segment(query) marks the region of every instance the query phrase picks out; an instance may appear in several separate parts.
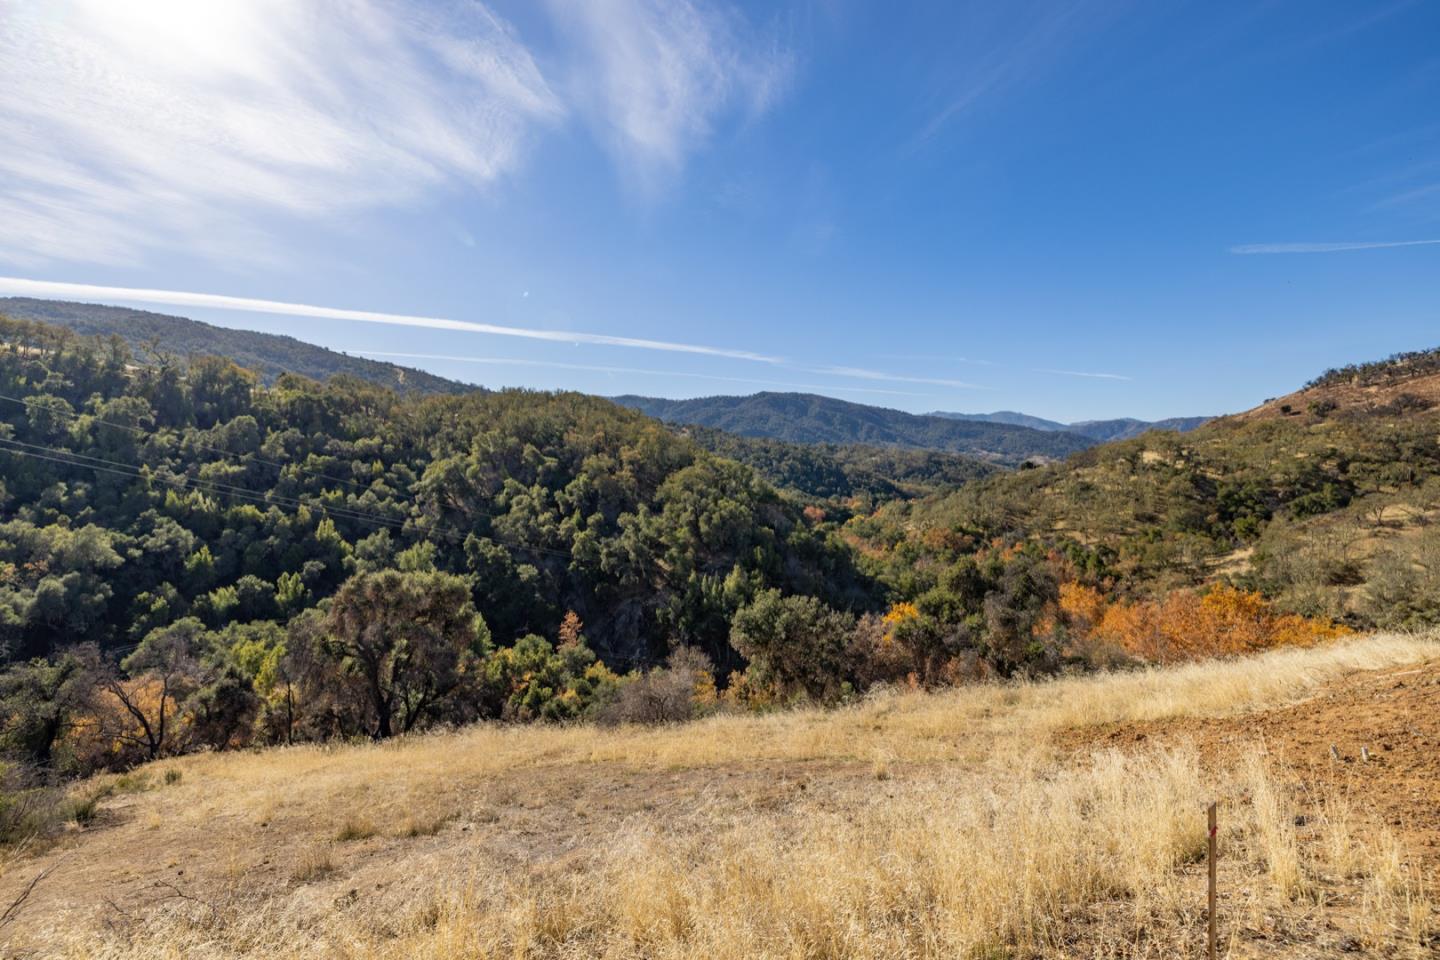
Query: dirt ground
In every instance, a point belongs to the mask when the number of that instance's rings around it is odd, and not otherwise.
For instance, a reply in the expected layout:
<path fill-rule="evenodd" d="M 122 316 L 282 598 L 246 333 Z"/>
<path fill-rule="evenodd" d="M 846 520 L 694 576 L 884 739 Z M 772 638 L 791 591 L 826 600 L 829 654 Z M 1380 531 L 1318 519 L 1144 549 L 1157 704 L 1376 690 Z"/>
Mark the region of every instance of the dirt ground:
<path fill-rule="evenodd" d="M 41 856 L 15 863 L 0 880 L 0 901 L 9 904 L 36 874 L 49 869 L 0 943 L 0 956 L 43 957 L 50 929 L 77 923 L 120 934 L 143 925 L 150 910 L 183 899 L 200 911 L 232 908 L 238 889 L 248 904 L 299 897 L 306 901 L 332 900 L 339 910 L 410 910 L 426 876 L 511 876 L 527 873 L 538 879 L 561 879 L 634 823 L 665 822 L 669 833 L 704 835 L 760 811 L 781 820 L 812 811 L 839 808 L 857 788 L 873 790 L 877 780 L 869 765 L 786 761 L 660 771 L 607 764 L 526 768 L 490 777 L 483 782 L 456 784 L 418 820 L 432 819 L 415 836 L 407 823 L 387 820 L 361 802 L 320 823 L 305 812 L 290 816 L 283 805 L 270 812 L 193 821 L 155 817 L 144 812 L 153 793 L 122 795 L 106 801 L 93 821 Z M 375 834 L 336 841 L 351 822 Z M 325 865 L 311 873 L 305 865 L 318 857 Z M 136 849 L 154 850 L 154 858 L 136 857 Z M 185 851 L 179 859 L 166 851 Z"/>
<path fill-rule="evenodd" d="M 1424 857 L 1429 864 L 1440 866 L 1440 663 L 1422 667 L 1354 675 L 1300 704 L 1231 718 L 1191 718 L 1069 731 L 1060 742 L 1075 749 L 1185 740 L 1197 744 L 1205 758 L 1223 761 L 1227 756 L 1260 744 L 1290 773 L 1302 808 L 1308 795 L 1329 787 L 1345 796 L 1372 821 L 1388 825 L 1406 847 Z"/>
<path fill-rule="evenodd" d="M 1323 808 L 1318 798 L 1345 797 L 1364 832 L 1388 828 L 1414 862 L 1412 866 L 1434 886 L 1440 875 L 1440 665 L 1355 674 L 1297 705 L 1227 718 L 1188 718 L 1066 731 L 1059 739 L 1063 745 L 1076 750 L 1111 747 L 1123 750 L 1183 741 L 1195 744 L 1208 764 L 1218 764 L 1260 744 L 1276 762 L 1276 768 L 1288 775 L 1301 839 L 1313 842 Z M 1234 884 L 1247 882 L 1226 869 L 1221 850 L 1222 957 L 1269 957 L 1395 956 L 1394 951 L 1366 948 L 1352 932 L 1363 924 L 1366 906 L 1356 885 L 1343 878 L 1325 878 L 1313 893 L 1317 908 L 1307 914 L 1283 916 L 1226 909 Z M 1430 950 L 1440 958 L 1440 942 L 1431 942 Z"/>

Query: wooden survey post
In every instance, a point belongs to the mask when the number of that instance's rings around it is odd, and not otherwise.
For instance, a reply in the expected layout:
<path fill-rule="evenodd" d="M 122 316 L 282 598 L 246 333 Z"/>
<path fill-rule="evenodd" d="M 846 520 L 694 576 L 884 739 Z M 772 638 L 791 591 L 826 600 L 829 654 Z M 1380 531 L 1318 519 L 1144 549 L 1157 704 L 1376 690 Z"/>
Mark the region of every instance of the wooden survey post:
<path fill-rule="evenodd" d="M 1217 951 L 1217 806 L 1212 801 L 1207 810 L 1208 829 L 1208 960 L 1216 960 Z"/>

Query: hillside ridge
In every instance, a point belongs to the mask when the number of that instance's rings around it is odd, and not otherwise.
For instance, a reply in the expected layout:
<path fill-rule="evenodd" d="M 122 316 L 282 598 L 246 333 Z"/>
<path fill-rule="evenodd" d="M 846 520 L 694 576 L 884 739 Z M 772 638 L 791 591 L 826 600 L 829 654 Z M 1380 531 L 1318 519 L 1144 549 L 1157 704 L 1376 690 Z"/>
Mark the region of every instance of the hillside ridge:
<path fill-rule="evenodd" d="M 682 401 L 625 394 L 610 399 L 664 421 L 716 428 L 744 436 L 767 437 L 794 442 L 877 445 L 933 449 L 972 455 L 1011 467 L 1030 459 L 1057 460 L 1093 445 L 1091 440 L 1070 434 L 999 423 L 963 421 L 866 405 L 808 393 L 761 392 L 745 396 L 720 395 Z"/>
<path fill-rule="evenodd" d="M 403 393 L 461 394 L 484 388 L 452 380 L 418 369 L 350 355 L 288 336 L 222 327 L 180 316 L 109 305 L 19 297 L 0 297 L 0 315 L 62 327 L 84 336 L 120 336 L 137 353 L 155 345 L 162 351 L 184 358 L 203 355 L 222 356 L 261 374 L 266 383 L 271 383 L 283 373 L 296 373 L 320 381 L 336 375 L 349 375 Z"/>
<path fill-rule="evenodd" d="M 1149 421 L 1136 418 L 1118 418 L 1077 421 L 1068 423 L 1037 417 L 1014 411 L 997 411 L 989 413 L 968 413 L 936 411 L 928 415 L 957 420 L 1003 423 L 1053 432 L 1069 432 L 1100 442 L 1128 439 L 1152 430 L 1171 430 L 1184 433 L 1197 428 L 1213 418 L 1205 416 L 1173 417 L 1155 421 Z"/>

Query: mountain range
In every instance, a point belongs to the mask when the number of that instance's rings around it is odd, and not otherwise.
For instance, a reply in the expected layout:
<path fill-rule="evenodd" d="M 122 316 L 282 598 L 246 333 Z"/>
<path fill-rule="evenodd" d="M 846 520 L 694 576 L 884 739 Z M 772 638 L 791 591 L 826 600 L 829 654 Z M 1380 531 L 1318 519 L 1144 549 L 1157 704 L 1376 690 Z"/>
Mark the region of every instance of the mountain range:
<path fill-rule="evenodd" d="M 982 414 L 940 412 L 920 415 L 812 394 L 765 392 L 747 396 L 722 396 L 677 400 L 628 395 L 611 399 L 671 424 L 714 428 L 740 437 L 763 438 L 795 444 L 907 448 L 968 456 L 1002 466 L 1057 460 L 1101 442 L 1132 437 L 1151 429 L 1190 430 L 1208 418 L 1197 417 L 1151 422 L 1129 419 L 1064 423 L 1010 411 Z M 260 373 L 268 384 L 287 371 L 320 380 L 339 375 L 353 376 L 403 393 L 457 394 L 485 389 L 420 370 L 338 352 L 287 336 L 227 328 L 181 317 L 116 306 L 16 297 L 0 298 L 0 313 L 16 318 L 52 324 L 86 336 L 120 336 L 140 357 L 162 353 L 177 357 L 217 354 Z M 732 444 L 728 455 L 748 454 Z"/>
<path fill-rule="evenodd" d="M 666 422 L 715 428 L 745 437 L 765 437 L 794 442 L 896 446 L 962 453 L 1011 467 L 1032 459 L 1057 460 L 1094 445 L 1091 439 L 1066 432 L 1044 431 L 1010 424 L 961 420 L 930 415 L 920 415 L 805 393 L 762 392 L 745 396 L 718 396 L 681 400 L 625 395 L 610 399 Z"/>
<path fill-rule="evenodd" d="M 1080 421 L 1069 423 L 1051 420 L 1013 411 L 998 411 L 990 413 L 965 413 L 937 411 L 928 415 L 957 420 L 1009 424 L 1049 432 L 1067 432 L 1077 434 L 1099 442 L 1127 439 L 1152 430 L 1170 430 L 1178 432 L 1190 432 L 1213 418 L 1201 416 L 1168 418 L 1156 421 L 1148 421 L 1132 418 Z"/>

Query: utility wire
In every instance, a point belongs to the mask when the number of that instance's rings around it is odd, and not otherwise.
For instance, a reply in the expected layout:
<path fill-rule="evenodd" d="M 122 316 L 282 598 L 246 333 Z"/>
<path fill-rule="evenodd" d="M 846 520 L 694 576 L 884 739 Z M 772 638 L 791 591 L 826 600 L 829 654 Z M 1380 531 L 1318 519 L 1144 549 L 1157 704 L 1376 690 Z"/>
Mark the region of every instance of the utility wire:
<path fill-rule="evenodd" d="M 334 476 L 293 461 L 286 463 L 261 457 L 251 453 L 242 454 L 187 436 L 175 428 L 176 437 L 182 442 L 187 442 L 198 448 L 246 462 L 259 463 L 276 468 L 283 475 L 284 470 L 291 468 L 319 479 L 347 485 L 363 493 L 372 491 L 370 486 L 355 480 Z M 148 431 L 129 425 L 106 420 L 92 415 L 51 408 L 45 408 L 50 412 L 74 421 L 86 415 L 91 422 L 127 432 L 143 440 L 159 436 L 159 430 Z M 0 400 L 23 406 L 28 412 L 31 407 L 41 406 L 36 397 L 16 397 L 0 394 Z M 500 520 L 500 515 L 475 509 L 474 514 Z"/>
<path fill-rule="evenodd" d="M 212 488 L 223 493 L 229 493 L 268 504 L 276 502 L 283 506 L 303 507 L 323 510 L 348 519 L 370 520 L 403 527 L 403 520 L 343 507 L 334 507 L 321 503 L 314 503 L 279 494 L 269 493 L 262 494 L 244 487 L 199 477 L 186 476 L 184 481 L 179 481 L 174 477 L 166 477 L 150 464 L 133 465 L 58 448 L 27 443 L 0 437 L 0 444 L 68 457 L 77 466 L 100 464 L 127 470 L 138 470 L 140 466 L 155 470 L 148 477 L 159 482 Z M 146 476 L 142 473 L 133 475 Z"/>
<path fill-rule="evenodd" d="M 252 453 L 238 453 L 217 445 L 203 442 L 185 434 L 179 429 L 171 428 L 180 442 L 224 456 L 233 458 L 243 463 L 259 463 L 276 468 L 282 474 L 288 468 L 307 474 L 316 478 L 347 485 L 363 493 L 373 492 L 370 486 L 361 482 L 328 474 L 294 461 L 287 463 L 258 456 Z M 75 421 L 84 416 L 89 417 L 90 422 L 128 432 L 142 440 L 150 439 L 161 435 L 159 430 L 147 431 L 141 428 L 106 420 L 92 415 L 48 408 L 50 412 Z M 28 408 L 40 405 L 35 397 L 18 398 L 0 394 L 0 400 L 22 405 Z M 492 519 L 501 519 L 501 515 L 477 509 L 470 512 Z"/>
<path fill-rule="evenodd" d="M 283 472 L 288 466 L 317 478 L 347 485 L 363 492 L 369 492 L 371 488 L 354 480 L 330 475 L 294 462 L 288 464 L 250 454 L 241 454 L 185 436 L 177 429 L 176 435 L 196 447 L 246 462 L 255 462 L 271 466 Z M 402 529 L 407 521 L 377 515 L 349 507 L 338 508 L 322 504 L 310 504 L 278 494 L 265 494 L 262 503 L 270 504 L 275 500 L 286 500 L 314 509 L 324 510 L 336 516 L 364 522 L 367 515 L 373 517 L 374 521 Z M 470 533 L 478 538 L 538 554 L 573 559 L 572 553 L 541 547 L 534 547 L 479 534 Z M 92 422 L 127 432 L 142 439 L 154 437 L 159 433 L 85 414 Z M 26 407 L 27 417 L 32 406 L 40 406 L 35 397 L 14 397 L 0 393 L 0 400 Z M 83 415 L 76 412 L 47 408 L 52 413 L 77 421 Z M 500 515 L 477 509 L 469 511 L 492 520 L 503 519 Z M 263 496 L 245 488 L 230 487 L 249 499 Z M 53 448 L 38 448 L 67 456 L 98 459 Z M 230 486 L 214 481 L 192 478 L 194 483 L 220 487 Z M 448 532 L 432 527 L 437 532 L 463 542 L 463 534 Z M 132 465 L 101 460 L 112 465 L 127 468 Z M 427 529 L 412 520 L 416 528 L 426 533 Z M 404 502 L 413 508 L 415 503 L 407 498 Z"/>
<path fill-rule="evenodd" d="M 207 486 L 223 488 L 219 492 L 269 506 L 277 506 L 268 496 L 248 489 L 192 477 L 167 477 L 157 473 L 146 473 L 137 467 L 117 461 L 71 453 L 62 449 L 31 444 L 0 438 L 0 448 L 13 455 L 27 457 L 134 478 L 154 480 L 182 488 Z M 473 532 L 465 533 L 435 525 L 426 526 L 412 519 L 413 527 L 426 536 L 435 535 L 460 544 L 468 536 L 531 553 L 573 560 L 573 553 L 533 546 Z M 406 522 L 397 519 L 347 511 L 320 503 L 308 503 L 275 495 L 277 499 L 289 500 L 294 506 L 317 510 L 343 519 L 394 529 L 403 529 Z"/>
<path fill-rule="evenodd" d="M 284 476 L 285 467 L 289 466 L 316 478 L 347 485 L 362 492 L 372 492 L 368 486 L 354 480 L 328 474 L 295 462 L 284 463 L 248 453 L 240 453 L 192 438 L 187 438 L 177 429 L 176 436 L 183 442 L 187 442 L 199 449 L 210 450 L 223 456 L 229 456 L 243 463 L 250 462 L 263 463 L 267 466 L 272 466 Z M 112 420 L 105 420 L 95 416 L 52 409 L 51 413 L 73 420 L 81 419 L 81 416 L 89 416 L 90 422 L 122 430 L 144 440 L 157 435 L 157 430 L 146 430 L 123 423 L 116 423 Z M 14 397 L 0 394 L 0 400 L 7 400 L 7 402 L 19 404 L 28 410 L 33 406 L 40 406 L 36 402 L 36 397 Z M 502 515 L 480 510 L 471 510 L 472 514 L 492 520 L 500 520 Z M 349 507 L 340 508 L 332 507 L 324 507 L 337 515 L 344 515 L 337 511 L 343 510 L 351 514 L 366 514 L 366 512 Z M 391 518 L 379 518 L 384 521 L 402 525 L 404 521 L 396 521 Z M 265 496 L 277 499 L 285 498 L 280 494 L 269 494 Z M 544 549 L 537 547 L 522 547 L 526 550 L 540 551 Z M 85 456 L 69 452 L 69 450 L 61 450 L 69 456 Z M 204 484 L 219 485 L 216 481 L 198 481 Z M 405 499 L 410 508 L 415 506 L 415 502 Z M 557 551 L 549 551 L 555 556 L 563 556 Z M 321 507 L 314 504 L 304 504 L 310 507 Z M 129 466 L 122 462 L 122 466 Z"/>
<path fill-rule="evenodd" d="M 296 463 L 287 464 L 250 454 L 239 454 L 216 445 L 186 437 L 177 428 L 176 437 L 196 447 L 227 456 L 240 457 L 283 470 L 289 466 L 319 478 L 365 490 L 370 488 L 356 481 L 323 473 Z M 91 422 L 128 432 L 143 439 L 158 436 L 159 431 L 146 431 L 142 428 L 106 420 L 92 415 L 50 408 L 45 408 L 50 412 L 74 420 L 87 415 Z M 0 401 L 6 401 L 27 407 L 43 406 L 36 397 L 19 398 L 0 394 Z"/>

